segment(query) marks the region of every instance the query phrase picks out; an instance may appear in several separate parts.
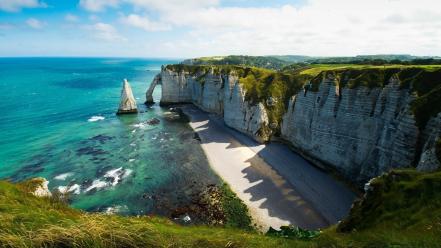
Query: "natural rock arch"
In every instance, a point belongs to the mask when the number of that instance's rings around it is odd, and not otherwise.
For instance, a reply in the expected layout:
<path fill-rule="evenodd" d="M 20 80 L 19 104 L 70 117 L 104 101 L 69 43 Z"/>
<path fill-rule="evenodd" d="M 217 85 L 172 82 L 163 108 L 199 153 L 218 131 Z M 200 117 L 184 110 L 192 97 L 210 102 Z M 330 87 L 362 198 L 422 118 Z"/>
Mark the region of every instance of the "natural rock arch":
<path fill-rule="evenodd" d="M 146 100 L 145 104 L 153 104 L 154 102 L 153 98 L 153 94 L 155 87 L 159 84 L 161 84 L 161 74 L 159 74 L 155 76 L 150 86 L 146 92 Z"/>

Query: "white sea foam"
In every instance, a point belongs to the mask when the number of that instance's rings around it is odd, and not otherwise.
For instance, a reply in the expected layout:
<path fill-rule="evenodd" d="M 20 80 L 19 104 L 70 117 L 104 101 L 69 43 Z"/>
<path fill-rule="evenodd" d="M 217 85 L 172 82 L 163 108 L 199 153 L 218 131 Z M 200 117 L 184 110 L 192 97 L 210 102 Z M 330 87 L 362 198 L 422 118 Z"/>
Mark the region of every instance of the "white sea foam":
<path fill-rule="evenodd" d="M 122 178 L 127 178 L 131 173 L 132 175 L 133 170 L 129 169 L 126 169 L 123 175 L 122 174 Z"/>
<path fill-rule="evenodd" d="M 89 122 L 93 122 L 100 121 L 105 119 L 105 117 L 101 116 L 93 116 L 89 118 L 88 121 Z"/>
<path fill-rule="evenodd" d="M 146 124 L 144 123 L 140 123 L 136 124 L 131 125 L 136 128 L 144 129 L 146 126 Z"/>
<path fill-rule="evenodd" d="M 119 213 L 123 211 L 127 211 L 128 209 L 129 208 L 125 205 L 115 205 L 117 206 L 109 207 L 105 210 L 106 215 L 107 214 L 114 214 Z"/>
<path fill-rule="evenodd" d="M 63 181 L 65 180 L 69 177 L 73 175 L 75 173 L 67 172 L 69 173 L 65 173 L 55 176 L 54 179 L 57 180 Z"/>
<path fill-rule="evenodd" d="M 104 181 L 97 179 L 92 182 L 92 185 L 87 188 L 86 188 L 85 192 L 87 192 L 93 189 L 99 189 L 104 188 L 108 186 L 108 183 Z"/>
<path fill-rule="evenodd" d="M 132 170 L 128 169 L 124 169 L 121 167 L 119 168 L 110 170 L 105 173 L 103 177 L 112 179 L 112 181 L 111 182 L 107 182 L 99 179 L 93 180 L 92 185 L 85 189 L 85 193 L 93 189 L 100 189 L 111 186 L 116 186 L 121 180 L 122 179 L 128 177 L 132 172 Z"/>
<path fill-rule="evenodd" d="M 121 177 L 124 173 L 124 171 L 121 166 L 120 168 L 114 169 L 107 172 L 106 173 L 104 176 L 104 177 L 109 178 L 113 178 L 112 186 L 116 186 L 119 182 L 121 178 Z"/>
<path fill-rule="evenodd" d="M 104 177 L 107 178 L 112 178 L 113 180 L 111 184 L 112 186 L 116 186 L 121 180 L 122 179 L 128 177 L 133 171 L 129 169 L 123 169 L 121 166 L 120 168 L 114 169 L 109 171 L 105 173 Z"/>
<path fill-rule="evenodd" d="M 58 189 L 59 192 L 64 194 L 68 193 L 79 194 L 81 193 L 81 190 L 80 185 L 76 184 L 69 186 L 59 186 Z"/>

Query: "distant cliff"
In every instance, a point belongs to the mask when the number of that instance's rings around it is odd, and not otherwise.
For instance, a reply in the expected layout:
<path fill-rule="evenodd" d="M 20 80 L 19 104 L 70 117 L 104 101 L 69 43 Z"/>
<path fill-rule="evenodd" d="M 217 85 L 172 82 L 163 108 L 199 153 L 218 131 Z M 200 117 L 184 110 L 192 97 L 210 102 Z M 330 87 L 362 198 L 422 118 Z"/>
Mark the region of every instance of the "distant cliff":
<path fill-rule="evenodd" d="M 193 103 L 204 110 L 222 115 L 226 125 L 249 135 L 260 142 L 265 142 L 276 136 L 280 137 L 289 142 L 295 150 L 319 166 L 334 169 L 348 179 L 361 185 L 369 179 L 393 168 L 415 166 L 422 170 L 433 170 L 441 166 L 436 154 L 440 153 L 436 147 L 441 135 L 441 94 L 441 70 L 412 69 L 368 69 L 356 70 L 348 69 L 323 72 L 314 77 L 306 77 L 302 73 L 290 74 L 255 68 L 247 68 L 231 66 L 199 66 L 171 65 L 164 68 L 154 80 L 162 85 L 162 93 L 161 104 L 180 103 Z"/>

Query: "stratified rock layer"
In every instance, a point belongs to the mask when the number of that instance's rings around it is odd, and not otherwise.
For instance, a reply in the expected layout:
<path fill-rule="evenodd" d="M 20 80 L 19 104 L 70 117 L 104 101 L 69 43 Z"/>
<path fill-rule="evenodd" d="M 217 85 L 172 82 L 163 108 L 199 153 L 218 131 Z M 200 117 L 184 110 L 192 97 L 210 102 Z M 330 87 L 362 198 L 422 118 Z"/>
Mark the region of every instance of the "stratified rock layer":
<path fill-rule="evenodd" d="M 131 89 L 130 85 L 126 79 L 124 79 L 123 86 L 121 93 L 120 102 L 117 114 L 124 114 L 137 113 L 137 107 L 136 102 Z"/>
<path fill-rule="evenodd" d="M 291 100 L 287 111 L 283 119 L 282 132 L 282 137 L 291 142 L 294 147 L 308 157 L 319 163 L 332 166 L 345 176 L 353 180 L 363 182 L 392 168 L 409 166 L 414 162 L 418 135 L 418 130 L 409 107 L 413 97 L 407 90 L 402 90 L 397 80 L 393 79 L 383 88 L 374 88 L 360 87 L 352 89 L 346 88 L 338 89 L 337 83 L 332 80 L 328 79 L 321 83 L 318 92 L 306 92 L 306 94 L 299 94 Z"/>

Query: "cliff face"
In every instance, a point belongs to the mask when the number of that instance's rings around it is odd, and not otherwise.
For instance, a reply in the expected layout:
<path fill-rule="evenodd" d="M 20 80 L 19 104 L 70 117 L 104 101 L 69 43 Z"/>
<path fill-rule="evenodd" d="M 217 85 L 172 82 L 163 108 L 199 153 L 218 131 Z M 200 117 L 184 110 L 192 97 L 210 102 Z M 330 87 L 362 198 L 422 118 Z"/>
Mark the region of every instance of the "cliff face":
<path fill-rule="evenodd" d="M 226 125 L 249 135 L 259 142 L 268 142 L 273 134 L 277 133 L 303 155 L 317 164 L 326 168 L 331 167 L 348 179 L 361 185 L 370 179 L 394 168 L 408 167 L 414 165 L 420 170 L 432 171 L 440 167 L 440 163 L 436 156 L 436 144 L 441 134 L 441 114 L 436 118 L 431 118 L 424 130 L 418 127 L 411 108 L 413 100 L 417 97 L 415 93 L 402 85 L 397 76 L 392 76 L 383 87 L 369 87 L 361 85 L 354 87 L 344 86 L 340 87 L 339 81 L 331 76 L 323 79 L 316 90 L 302 90 L 292 97 L 281 120 L 281 128 L 277 130 L 269 124 L 269 113 L 268 106 L 261 102 L 250 103 L 246 100 L 244 87 L 239 81 L 239 77 L 234 72 L 224 73 L 209 71 L 175 71 L 165 68 L 158 77 L 162 87 L 161 104 L 191 102 L 206 111 L 222 115 Z"/>
<path fill-rule="evenodd" d="M 422 136 L 423 144 L 423 148 L 420 159 L 418 163 L 417 169 L 421 171 L 425 171 L 427 172 L 434 171 L 441 167 L 441 162 L 436 154 L 441 152 L 441 151 L 437 151 L 437 142 L 441 142 L 441 112 L 436 117 L 431 119 L 428 123 L 424 131 Z"/>
<path fill-rule="evenodd" d="M 410 110 L 409 104 L 413 98 L 406 89 L 400 89 L 398 79 L 391 79 L 390 83 L 383 88 L 374 88 L 360 87 L 353 89 L 345 88 L 339 89 L 336 81 L 327 78 L 320 86 L 318 92 L 311 92 L 301 93 L 291 100 L 287 112 L 283 118 L 282 137 L 291 142 L 293 146 L 309 157 L 313 159 L 335 168 L 345 176 L 356 181 L 365 181 L 384 172 L 396 167 L 405 167 L 411 165 L 415 158 L 418 130 Z"/>
<path fill-rule="evenodd" d="M 158 83 L 162 84 L 162 90 L 161 105 L 176 103 L 193 103 L 197 106 L 205 111 L 223 115 L 225 124 L 237 130 L 249 135 L 259 142 L 264 142 L 269 140 L 269 135 L 263 130 L 267 130 L 268 118 L 266 111 L 262 104 L 252 105 L 245 100 L 245 93 L 236 75 L 230 74 L 221 75 L 210 71 L 206 73 L 198 73 L 192 74 L 182 71 L 178 72 L 165 69 L 154 79 L 154 83 Z M 147 91 L 147 99 L 151 99 L 151 94 L 152 90 Z"/>

